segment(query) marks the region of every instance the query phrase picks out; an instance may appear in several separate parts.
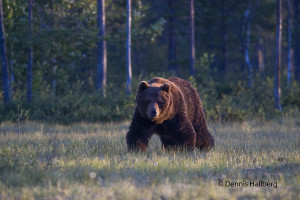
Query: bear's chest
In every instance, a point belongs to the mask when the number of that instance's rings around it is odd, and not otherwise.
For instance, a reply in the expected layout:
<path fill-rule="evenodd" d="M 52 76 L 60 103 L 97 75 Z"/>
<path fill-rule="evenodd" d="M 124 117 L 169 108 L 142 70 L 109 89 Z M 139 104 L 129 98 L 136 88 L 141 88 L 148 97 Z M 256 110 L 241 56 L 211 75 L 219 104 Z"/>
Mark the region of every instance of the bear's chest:
<path fill-rule="evenodd" d="M 179 145 L 180 143 L 177 139 L 176 135 L 177 133 L 175 129 L 174 131 L 174 127 L 170 127 L 170 125 L 166 125 L 162 124 L 162 125 L 157 126 L 156 133 L 160 138 L 163 145 Z"/>
<path fill-rule="evenodd" d="M 170 123 L 164 123 L 162 124 L 161 124 L 157 126 L 155 131 L 158 135 L 163 137 L 166 138 L 173 138 L 176 131 L 175 132 L 173 125 L 172 127 Z"/>

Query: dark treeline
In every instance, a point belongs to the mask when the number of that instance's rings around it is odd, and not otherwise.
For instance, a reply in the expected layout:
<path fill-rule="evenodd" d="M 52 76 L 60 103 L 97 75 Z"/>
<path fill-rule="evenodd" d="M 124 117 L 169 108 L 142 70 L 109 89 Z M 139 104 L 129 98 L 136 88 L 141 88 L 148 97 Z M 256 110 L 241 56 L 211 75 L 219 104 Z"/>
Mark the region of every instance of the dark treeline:
<path fill-rule="evenodd" d="M 198 90 L 207 108 L 207 114 L 210 118 L 220 120 L 246 117 L 252 108 L 251 113 L 271 113 L 275 107 L 281 111 L 281 102 L 284 110 L 298 110 L 300 103 L 300 6 L 299 0 L 256 0 L 250 1 L 222 0 L 175 0 L 159 1 L 133 0 L 129 1 L 111 0 L 2 0 L 1 21 L 3 25 L 1 32 L 1 57 L 2 69 L 0 73 L 2 79 L 0 100 L 10 104 L 2 104 L 0 120 L 13 118 L 17 105 L 31 110 L 32 119 L 51 119 L 52 114 L 63 117 L 82 109 L 76 118 L 100 120 L 127 119 L 132 113 L 134 94 L 137 83 L 143 79 L 148 79 L 154 76 L 178 76 L 190 80 Z M 102 112 L 103 117 L 98 117 L 88 112 Z M 94 103 L 100 106 L 85 108 L 84 103 L 90 107 Z M 81 104 L 82 108 L 73 108 L 75 104 Z M 59 102 L 73 104 L 59 106 Z"/>

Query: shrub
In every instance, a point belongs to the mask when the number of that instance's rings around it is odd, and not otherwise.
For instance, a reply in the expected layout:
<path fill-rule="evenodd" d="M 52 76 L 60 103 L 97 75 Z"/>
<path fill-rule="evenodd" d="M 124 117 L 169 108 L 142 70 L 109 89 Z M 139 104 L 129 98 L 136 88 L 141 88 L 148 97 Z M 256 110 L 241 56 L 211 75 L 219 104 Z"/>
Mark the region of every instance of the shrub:
<path fill-rule="evenodd" d="M 273 84 L 273 80 L 269 78 L 263 78 L 257 75 L 253 83 L 253 87 L 249 88 L 243 81 L 236 81 L 240 78 L 229 77 L 219 80 L 211 75 L 207 68 L 203 68 L 205 76 L 199 71 L 196 79 L 190 77 L 189 80 L 197 90 L 202 100 L 206 116 L 209 121 L 216 121 L 220 122 L 233 121 L 239 121 L 239 122 L 257 117 L 261 119 L 267 119 L 282 115 L 286 116 L 290 115 L 295 116 L 299 116 L 300 100 L 300 90 L 299 83 L 293 82 L 290 87 L 283 87 L 282 102 L 283 112 L 278 112 L 274 107 Z M 44 94 L 40 96 L 36 96 L 31 104 L 26 103 L 21 97 L 11 103 L 3 104 L 0 105 L 0 121 L 16 121 L 18 105 L 24 112 L 29 110 L 29 119 L 32 120 L 64 123 L 64 124 L 81 121 L 92 122 L 105 122 L 125 120 L 130 120 L 135 108 L 135 99 L 136 87 L 141 80 L 148 80 L 155 76 L 169 77 L 168 75 L 162 74 L 151 74 L 147 77 L 139 77 L 134 80 L 132 95 L 130 96 L 125 95 L 125 85 L 116 87 L 117 83 L 108 86 L 107 91 L 107 97 L 102 97 L 99 92 L 90 93 L 81 91 L 72 91 L 68 94 L 61 96 L 55 96 L 48 94 Z"/>

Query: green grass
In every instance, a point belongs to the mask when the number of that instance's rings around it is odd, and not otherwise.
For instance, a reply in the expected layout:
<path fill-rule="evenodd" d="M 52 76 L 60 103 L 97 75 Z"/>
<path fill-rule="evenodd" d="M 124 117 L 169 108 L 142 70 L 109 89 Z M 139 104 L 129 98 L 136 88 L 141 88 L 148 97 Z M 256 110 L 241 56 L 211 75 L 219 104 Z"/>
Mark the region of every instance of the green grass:
<path fill-rule="evenodd" d="M 211 130 L 216 140 L 216 147 L 210 152 L 193 152 L 165 151 L 161 150 L 159 140 L 156 136 L 152 138 L 149 150 L 145 153 L 127 153 L 125 138 L 129 123 L 86 124 L 82 123 L 66 126 L 33 122 L 28 122 L 21 126 L 21 138 L 17 139 L 17 126 L 8 122 L 0 124 L 0 199 L 300 199 L 300 119 L 290 119 L 282 118 L 269 122 L 262 122 L 250 121 L 242 123 L 213 124 Z M 271 187 L 234 187 L 218 186 L 219 181 L 246 182 L 260 180 L 267 182 L 277 182 L 277 188 Z"/>

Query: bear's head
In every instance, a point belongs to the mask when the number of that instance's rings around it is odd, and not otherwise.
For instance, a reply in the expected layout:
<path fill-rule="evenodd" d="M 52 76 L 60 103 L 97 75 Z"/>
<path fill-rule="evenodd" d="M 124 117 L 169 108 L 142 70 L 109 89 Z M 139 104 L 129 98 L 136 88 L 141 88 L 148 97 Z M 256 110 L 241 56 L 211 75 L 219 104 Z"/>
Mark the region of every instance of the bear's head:
<path fill-rule="evenodd" d="M 164 119 L 170 110 L 171 100 L 170 96 L 171 96 L 170 92 L 171 86 L 169 83 L 165 83 L 160 85 L 156 85 L 154 86 L 150 85 L 145 81 L 143 81 L 139 83 L 137 96 L 136 97 L 137 106 L 138 110 L 143 117 L 149 120 L 157 123 L 161 123 Z"/>

